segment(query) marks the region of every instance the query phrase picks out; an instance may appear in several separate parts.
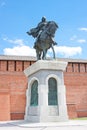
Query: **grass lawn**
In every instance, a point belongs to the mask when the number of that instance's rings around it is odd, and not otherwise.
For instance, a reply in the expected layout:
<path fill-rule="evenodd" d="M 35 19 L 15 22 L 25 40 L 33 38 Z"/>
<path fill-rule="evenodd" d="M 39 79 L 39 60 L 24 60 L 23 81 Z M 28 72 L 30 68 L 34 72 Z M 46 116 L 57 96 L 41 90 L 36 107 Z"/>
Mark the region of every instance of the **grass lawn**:
<path fill-rule="evenodd" d="M 80 118 L 76 118 L 72 120 L 87 120 L 87 117 L 84 117 Z"/>

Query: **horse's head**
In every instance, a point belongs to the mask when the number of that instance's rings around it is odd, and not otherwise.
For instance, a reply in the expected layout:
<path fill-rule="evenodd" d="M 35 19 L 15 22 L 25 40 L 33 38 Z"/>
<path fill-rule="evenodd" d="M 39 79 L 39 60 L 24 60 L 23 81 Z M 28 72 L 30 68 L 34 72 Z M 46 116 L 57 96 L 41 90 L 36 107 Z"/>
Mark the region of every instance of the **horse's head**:
<path fill-rule="evenodd" d="M 54 37 L 56 31 L 58 27 L 58 25 L 53 21 L 49 21 L 47 25 L 46 26 L 48 34 L 50 34 L 50 36 Z"/>

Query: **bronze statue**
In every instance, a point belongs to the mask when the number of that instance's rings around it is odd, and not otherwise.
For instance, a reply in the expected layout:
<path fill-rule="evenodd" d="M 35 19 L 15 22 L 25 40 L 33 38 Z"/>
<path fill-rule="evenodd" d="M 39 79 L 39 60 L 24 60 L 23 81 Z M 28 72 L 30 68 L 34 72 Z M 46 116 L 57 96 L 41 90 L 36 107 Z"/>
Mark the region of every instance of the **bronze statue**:
<path fill-rule="evenodd" d="M 52 48 L 53 52 L 53 58 L 55 58 L 55 54 L 54 47 L 53 46 L 57 44 L 54 40 L 53 38 L 54 38 L 56 30 L 57 30 L 58 26 L 54 21 L 49 21 L 47 22 L 45 17 L 42 17 L 42 19 L 40 23 L 38 24 L 36 28 L 29 29 L 31 30 L 27 32 L 28 35 L 32 35 L 35 39 L 36 37 L 36 40 L 34 44 L 34 48 L 36 49 L 37 59 L 37 60 L 44 59 L 42 60 L 46 59 L 47 50 L 50 48 Z"/>

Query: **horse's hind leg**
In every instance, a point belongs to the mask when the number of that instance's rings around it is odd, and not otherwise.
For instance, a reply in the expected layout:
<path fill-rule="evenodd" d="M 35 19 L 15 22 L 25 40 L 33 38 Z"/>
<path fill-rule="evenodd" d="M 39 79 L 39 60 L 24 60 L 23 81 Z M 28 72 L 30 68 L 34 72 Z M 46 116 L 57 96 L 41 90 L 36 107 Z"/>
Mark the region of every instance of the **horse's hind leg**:
<path fill-rule="evenodd" d="M 36 48 L 36 54 L 37 60 L 40 60 L 39 52 Z"/>
<path fill-rule="evenodd" d="M 46 48 L 44 51 L 43 49 L 43 54 L 42 59 L 45 60 L 46 59 L 46 55 L 47 51 Z"/>
<path fill-rule="evenodd" d="M 39 60 L 41 60 L 41 50 L 39 53 Z"/>
<path fill-rule="evenodd" d="M 36 49 L 36 52 L 37 60 L 41 60 L 41 56 L 42 52 L 41 50 Z"/>

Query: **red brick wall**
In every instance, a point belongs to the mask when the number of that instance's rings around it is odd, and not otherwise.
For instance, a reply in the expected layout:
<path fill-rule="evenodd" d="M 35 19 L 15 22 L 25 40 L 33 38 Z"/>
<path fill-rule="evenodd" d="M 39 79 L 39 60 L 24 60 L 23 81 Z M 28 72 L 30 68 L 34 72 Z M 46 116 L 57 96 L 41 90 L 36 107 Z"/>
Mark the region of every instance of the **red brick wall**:
<path fill-rule="evenodd" d="M 29 61 L 25 62 L 19 61 L 0 61 L 0 93 L 3 92 L 8 92 L 9 98 L 10 96 L 9 105 L 8 103 L 7 108 L 10 108 L 9 112 L 7 110 L 6 110 L 3 109 L 4 106 L 3 105 L 1 110 L 0 108 L 0 113 L 4 113 L 4 110 L 6 116 L 6 111 L 8 112 L 7 113 L 9 113 L 10 117 L 8 118 L 3 118 L 0 114 L 0 120 L 17 119 L 23 119 L 24 117 L 25 108 L 26 98 L 26 93 L 27 83 L 27 79 L 23 72 L 23 70 L 29 66 L 30 64 L 30 62 Z M 3 95 L 5 99 L 6 99 L 6 95 Z M 0 100 L 2 100 L 2 98 L 0 95 Z M 8 102 L 8 100 L 5 101 Z"/>
<path fill-rule="evenodd" d="M 10 97 L 9 93 L 5 92 L 0 92 L 0 119 L 1 121 L 5 121 L 10 120 Z"/>
<path fill-rule="evenodd" d="M 87 65 L 84 63 L 69 63 L 66 71 L 68 72 L 64 72 L 64 81 L 66 86 L 66 90 L 67 104 L 71 105 L 71 107 L 73 103 L 75 107 L 77 115 L 77 117 L 87 116 L 87 67 L 86 69 Z M 69 111 L 69 113 L 73 112 L 72 111 L 72 109 L 67 110 Z M 73 118 L 73 114 L 72 116 L 70 113 L 69 117 L 72 118 Z"/>
<path fill-rule="evenodd" d="M 70 104 L 72 103 L 68 104 L 67 105 L 68 115 L 70 119 L 75 118 L 79 117 L 77 115 L 76 108 L 75 104 Z"/>
<path fill-rule="evenodd" d="M 26 96 L 27 80 L 26 76 L 24 74 L 23 70 L 30 66 L 30 65 L 34 63 L 34 61 L 15 61 L 7 60 L 9 61 L 4 60 L 2 61 L 1 59 L 0 63 L 0 116 L 1 115 L 1 113 L 5 113 L 4 116 L 1 116 L 0 117 L 0 120 L 21 119 L 23 119 L 24 118 L 26 102 Z M 85 63 L 75 63 L 69 62 L 66 70 L 64 73 L 64 80 L 66 88 L 67 107 L 68 109 L 69 118 L 74 118 L 78 117 L 87 116 L 87 64 Z M 2 103 L 2 99 L 6 102 L 4 106 L 1 105 Z M 7 110 L 6 108 L 7 105 Z M 2 106 L 2 109 L 1 107 Z"/>

